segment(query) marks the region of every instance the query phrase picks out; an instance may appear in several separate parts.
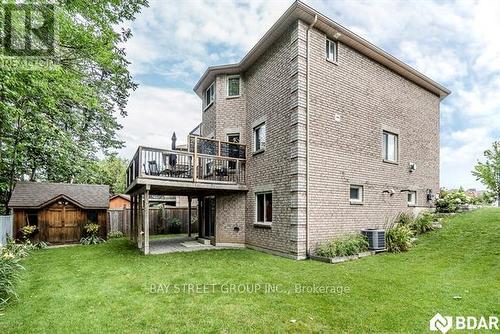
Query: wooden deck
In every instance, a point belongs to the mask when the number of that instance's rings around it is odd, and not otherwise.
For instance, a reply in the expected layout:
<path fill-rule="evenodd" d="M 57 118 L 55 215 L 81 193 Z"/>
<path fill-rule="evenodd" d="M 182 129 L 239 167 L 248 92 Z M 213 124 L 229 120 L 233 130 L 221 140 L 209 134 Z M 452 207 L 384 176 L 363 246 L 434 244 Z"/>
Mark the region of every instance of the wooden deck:
<path fill-rule="evenodd" d="M 131 161 L 127 170 L 127 193 L 131 194 L 148 185 L 152 194 L 177 195 L 201 195 L 208 193 L 229 191 L 246 191 L 246 146 L 241 144 L 214 140 L 195 136 L 188 136 L 188 151 L 162 149 L 140 146 Z"/>

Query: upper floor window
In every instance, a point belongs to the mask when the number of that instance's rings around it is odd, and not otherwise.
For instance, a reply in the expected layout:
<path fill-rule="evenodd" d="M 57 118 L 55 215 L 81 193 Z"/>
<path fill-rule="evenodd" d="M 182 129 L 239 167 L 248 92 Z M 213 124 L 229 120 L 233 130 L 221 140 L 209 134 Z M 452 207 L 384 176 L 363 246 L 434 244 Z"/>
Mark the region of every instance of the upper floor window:
<path fill-rule="evenodd" d="M 210 106 L 213 102 L 215 97 L 215 82 L 214 82 L 206 89 L 205 93 L 205 97 L 206 107 Z"/>
<path fill-rule="evenodd" d="M 388 132 L 384 131 L 383 134 L 383 159 L 386 161 L 393 162 L 397 162 L 398 160 L 398 135 Z"/>
<path fill-rule="evenodd" d="M 254 128 L 253 133 L 254 131 L 254 152 L 265 150 L 266 142 L 266 127 L 265 123 L 262 123 Z"/>
<path fill-rule="evenodd" d="M 227 87 L 228 97 L 236 97 L 240 95 L 240 76 L 238 75 L 234 76 L 229 76 L 227 79 Z"/>
<path fill-rule="evenodd" d="M 326 40 L 326 59 L 329 61 L 333 62 L 337 62 L 337 42 L 327 39 Z"/>

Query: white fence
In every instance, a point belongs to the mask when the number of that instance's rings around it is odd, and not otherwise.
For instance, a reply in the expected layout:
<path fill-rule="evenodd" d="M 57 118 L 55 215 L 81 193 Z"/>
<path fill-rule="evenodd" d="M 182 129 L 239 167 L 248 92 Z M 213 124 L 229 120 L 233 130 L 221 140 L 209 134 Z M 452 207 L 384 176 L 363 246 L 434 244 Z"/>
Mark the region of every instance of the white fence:
<path fill-rule="evenodd" d="M 5 245 L 7 240 L 7 235 L 11 237 L 13 236 L 13 216 L 0 216 L 0 245 Z"/>

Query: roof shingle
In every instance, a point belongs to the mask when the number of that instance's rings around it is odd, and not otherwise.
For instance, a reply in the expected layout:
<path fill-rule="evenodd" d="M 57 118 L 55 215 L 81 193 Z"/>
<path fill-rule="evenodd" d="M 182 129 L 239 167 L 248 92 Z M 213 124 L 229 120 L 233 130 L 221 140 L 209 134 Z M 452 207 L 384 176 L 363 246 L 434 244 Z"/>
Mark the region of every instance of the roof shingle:
<path fill-rule="evenodd" d="M 56 183 L 27 182 L 18 182 L 15 187 L 8 205 L 12 208 L 38 208 L 43 207 L 62 195 L 73 201 L 78 205 L 86 209 L 107 209 L 109 206 L 109 185 L 103 185 L 78 184 Z"/>

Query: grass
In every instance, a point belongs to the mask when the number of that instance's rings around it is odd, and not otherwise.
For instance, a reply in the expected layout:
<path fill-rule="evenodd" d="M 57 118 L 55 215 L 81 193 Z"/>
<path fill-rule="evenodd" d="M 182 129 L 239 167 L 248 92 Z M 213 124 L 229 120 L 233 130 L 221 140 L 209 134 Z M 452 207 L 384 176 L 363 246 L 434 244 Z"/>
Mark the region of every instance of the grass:
<path fill-rule="evenodd" d="M 400 254 L 381 254 L 356 261 L 333 265 L 312 261 L 295 261 L 250 250 L 218 250 L 149 256 L 140 255 L 124 238 L 94 246 L 81 246 L 37 251 L 25 261 L 26 268 L 19 286 L 20 299 L 4 310 L 0 320 L 0 333 L 63 332 L 127 333 L 148 332 L 159 333 L 184 332 L 337 332 L 427 332 L 429 319 L 437 312 L 446 315 L 498 315 L 500 311 L 500 243 L 500 209 L 484 209 L 455 216 L 442 229 L 424 234 L 409 252 Z M 177 284 L 179 288 L 186 284 L 266 284 L 279 285 L 280 292 L 226 293 L 219 287 L 205 293 L 181 292 L 151 293 L 151 286 Z M 341 293 L 293 293 L 294 284 L 306 286 L 331 286 L 349 288 Z"/>

